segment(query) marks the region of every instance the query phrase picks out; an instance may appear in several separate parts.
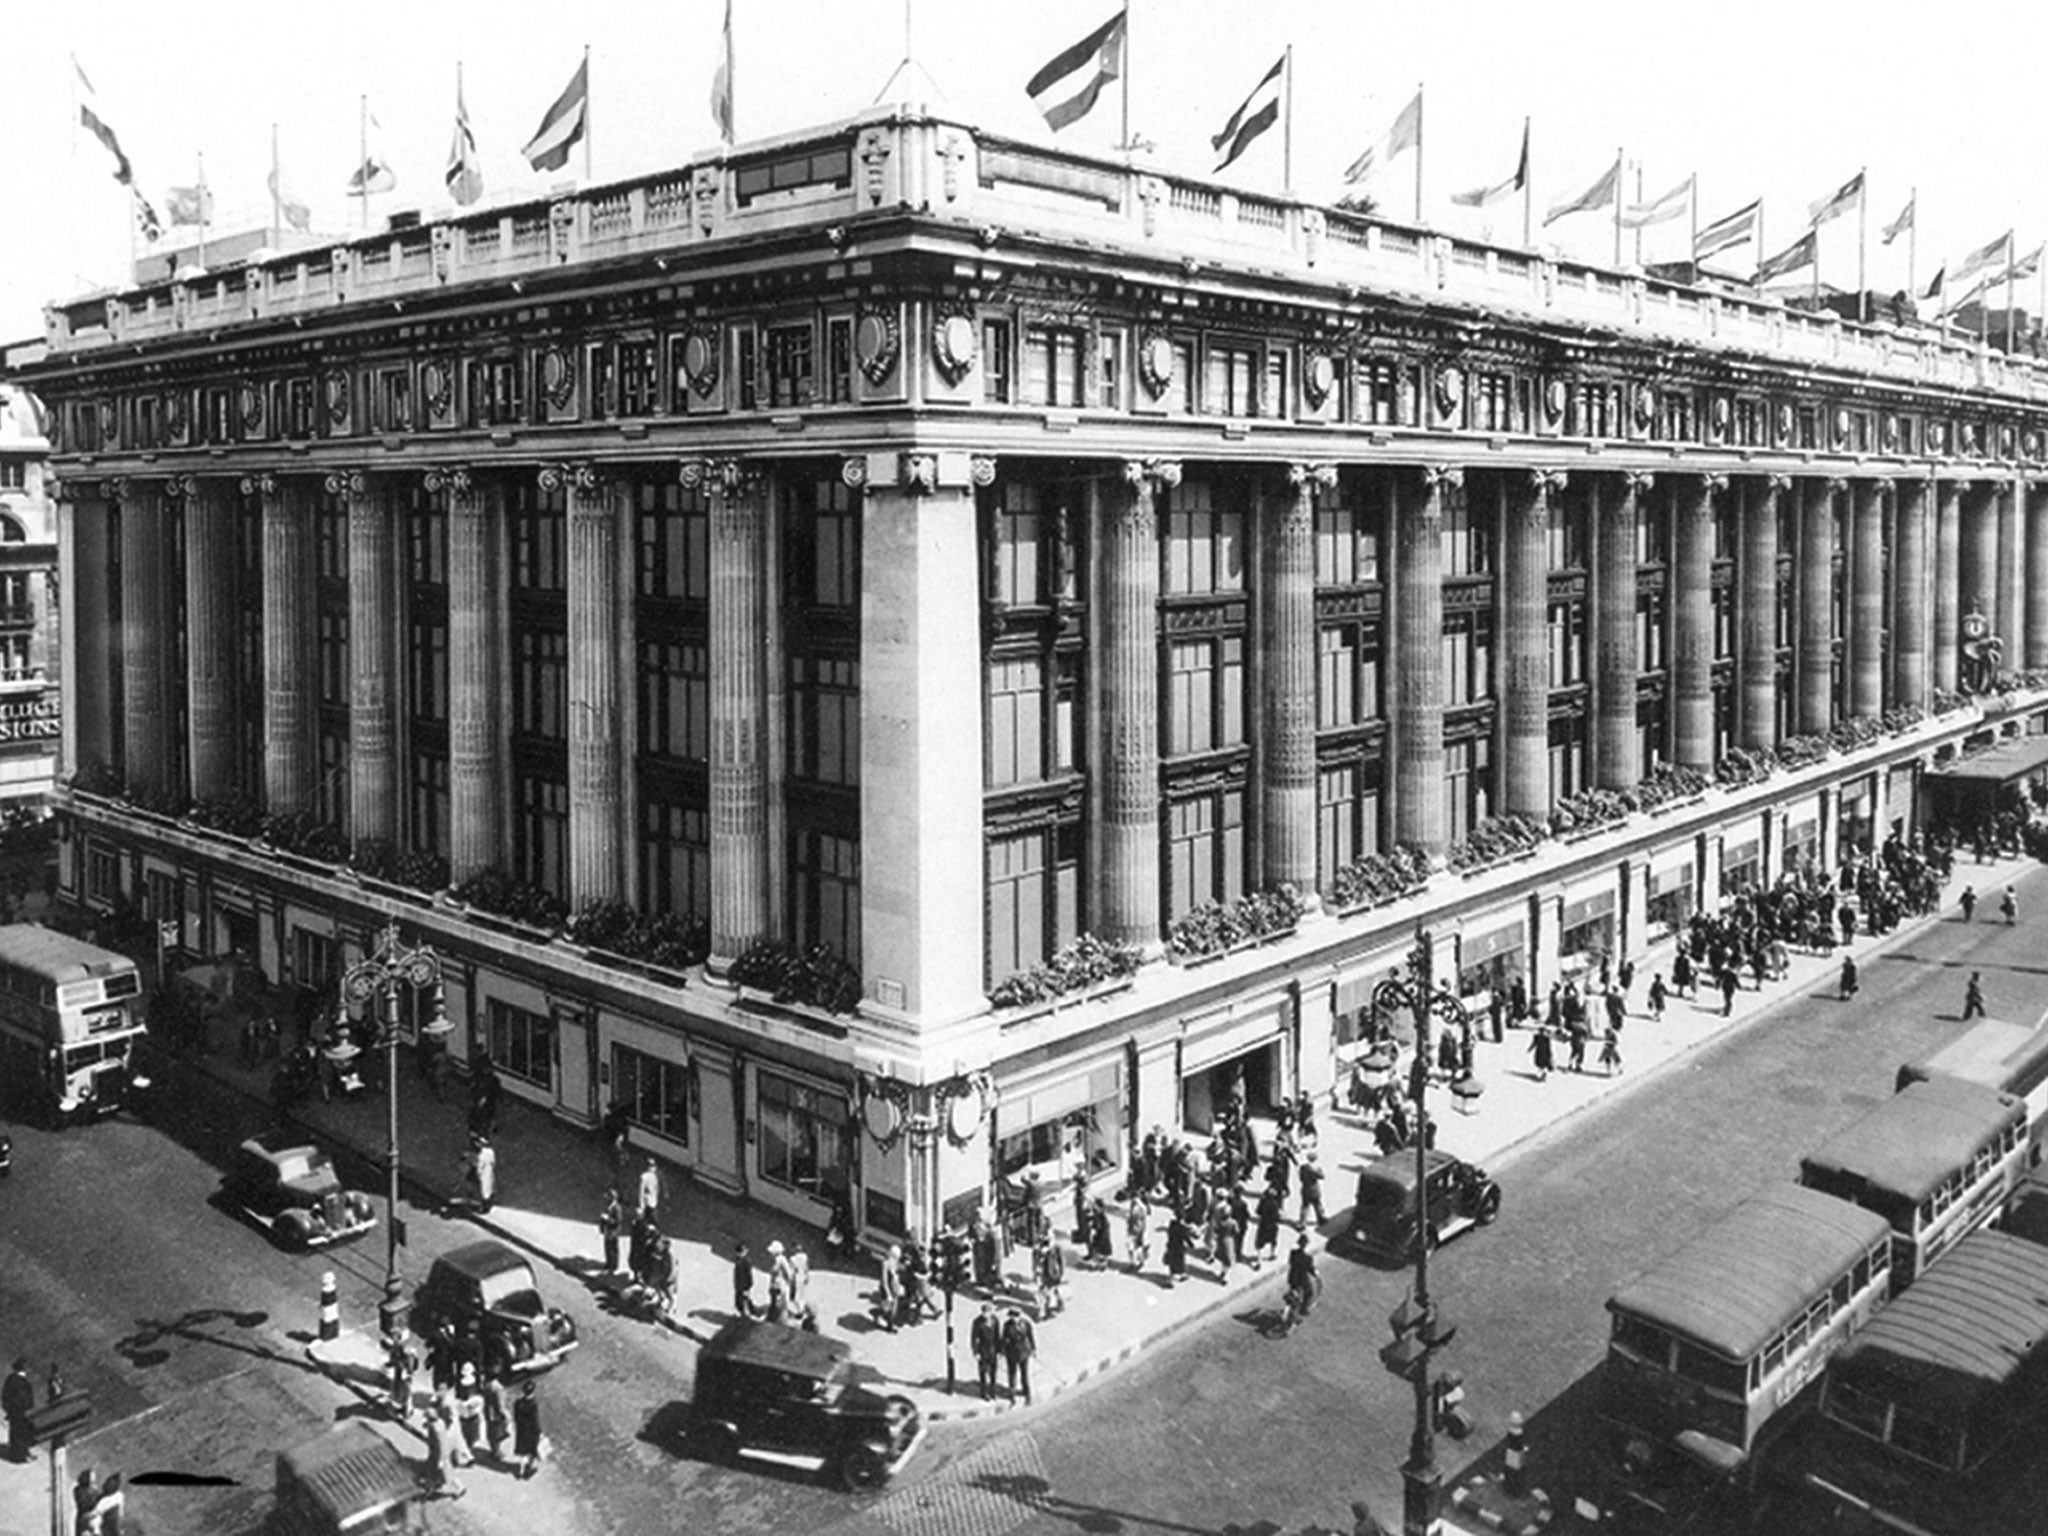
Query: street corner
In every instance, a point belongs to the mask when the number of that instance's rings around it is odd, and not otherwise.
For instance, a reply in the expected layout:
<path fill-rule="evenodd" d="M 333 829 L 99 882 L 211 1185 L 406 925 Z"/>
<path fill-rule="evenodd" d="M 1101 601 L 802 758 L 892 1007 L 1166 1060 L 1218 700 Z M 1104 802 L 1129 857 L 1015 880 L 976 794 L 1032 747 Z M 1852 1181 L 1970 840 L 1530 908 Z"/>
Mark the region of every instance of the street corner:
<path fill-rule="evenodd" d="M 382 1390 L 388 1380 L 384 1353 L 378 1342 L 357 1331 L 347 1331 L 332 1339 L 315 1338 L 305 1344 L 305 1355 L 333 1380 L 359 1390 L 374 1392 Z"/>

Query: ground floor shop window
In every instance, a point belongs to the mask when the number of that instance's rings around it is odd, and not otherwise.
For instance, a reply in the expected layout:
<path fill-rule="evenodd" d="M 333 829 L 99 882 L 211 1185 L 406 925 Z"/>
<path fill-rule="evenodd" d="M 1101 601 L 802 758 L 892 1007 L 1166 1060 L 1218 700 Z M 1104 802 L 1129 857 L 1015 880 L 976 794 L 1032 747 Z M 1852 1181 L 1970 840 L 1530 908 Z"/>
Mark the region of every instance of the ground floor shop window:
<path fill-rule="evenodd" d="M 1611 913 L 1605 913 L 1576 922 L 1561 929 L 1559 943 L 1560 956 L 1564 958 L 1583 957 L 1586 964 L 1597 964 L 1611 953 L 1613 946 L 1614 919 Z"/>
<path fill-rule="evenodd" d="M 554 1066 L 554 1028 L 551 1018 L 496 999 L 488 1004 L 486 1051 L 498 1070 L 544 1089 L 552 1089 Z"/>
<path fill-rule="evenodd" d="M 767 1181 L 826 1199 L 828 1191 L 850 1187 L 853 1150 L 851 1115 L 845 1096 L 763 1071 L 757 1079 L 758 1172 Z"/>
<path fill-rule="evenodd" d="M 616 1043 L 612 1051 L 611 1102 L 624 1105 L 631 1122 L 672 1141 L 688 1145 L 693 1103 L 694 1074 L 688 1064 L 656 1057 Z"/>
<path fill-rule="evenodd" d="M 1035 1172 L 1048 1193 L 1070 1182 L 1077 1172 L 1091 1176 L 1120 1165 L 1124 1123 L 1120 1071 L 1113 1064 L 1002 1106 L 997 1124 L 996 1177 L 1006 1191 L 1018 1190 L 1027 1171 Z"/>
<path fill-rule="evenodd" d="M 1653 932 L 1675 933 L 1690 917 L 1693 907 L 1693 886 L 1688 879 L 1667 889 L 1655 890 L 1648 896 L 1646 904 L 1646 923 Z"/>
<path fill-rule="evenodd" d="M 1466 998 L 1489 995 L 1496 989 L 1506 992 L 1515 979 L 1526 974 L 1526 957 L 1524 948 L 1518 945 L 1509 949 L 1498 951 L 1461 965 L 1459 973 L 1459 995 Z"/>

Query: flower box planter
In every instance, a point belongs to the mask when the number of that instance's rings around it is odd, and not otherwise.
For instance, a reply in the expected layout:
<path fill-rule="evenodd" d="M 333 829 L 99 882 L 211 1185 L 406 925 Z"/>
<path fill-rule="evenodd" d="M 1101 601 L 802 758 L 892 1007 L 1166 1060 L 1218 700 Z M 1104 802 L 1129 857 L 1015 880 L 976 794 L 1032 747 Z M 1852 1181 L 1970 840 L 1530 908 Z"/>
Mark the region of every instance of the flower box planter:
<path fill-rule="evenodd" d="M 1682 808 L 1694 806 L 1703 803 L 1707 793 L 1703 790 L 1693 794 L 1668 800 L 1649 809 L 1649 814 L 1654 817 L 1663 816 Z"/>
<path fill-rule="evenodd" d="M 1590 826 L 1576 827 L 1557 834 L 1558 840 L 1565 844 L 1579 843 L 1614 830 L 1623 823 L 1619 819 Z"/>
<path fill-rule="evenodd" d="M 1184 969 L 1197 967 L 1292 937 L 1298 932 L 1295 925 L 1263 934 L 1247 936 L 1223 947 L 1194 954 L 1182 955 L 1169 950 L 1167 956 L 1169 963 Z"/>
<path fill-rule="evenodd" d="M 738 1006 L 750 1012 L 789 1018 L 811 1029 L 842 1038 L 847 1032 L 847 1021 L 852 1015 L 836 1015 L 816 1005 L 796 1001 L 778 1002 L 772 993 L 763 989 L 742 985 L 737 988 Z"/>
<path fill-rule="evenodd" d="M 489 912 L 457 902 L 456 909 L 468 920 L 484 928 L 538 945 L 547 945 L 557 937 L 559 930 L 535 926 L 504 915 Z"/>
<path fill-rule="evenodd" d="M 1074 1007 L 1097 1002 L 1132 989 L 1134 982 L 1133 978 L 1125 977 L 1097 983 L 1085 988 L 1009 1008 L 997 1010 L 1002 1028 L 1007 1029 Z"/>
<path fill-rule="evenodd" d="M 599 947 L 582 945 L 565 937 L 555 939 L 556 944 L 597 965 L 635 975 L 658 984 L 680 989 L 688 986 L 689 978 L 686 972 Z"/>
<path fill-rule="evenodd" d="M 1419 881 L 1394 892 L 1372 897 L 1334 909 L 1334 914 L 1339 920 L 1389 906 L 1418 894 L 1426 887 L 1427 881 Z"/>

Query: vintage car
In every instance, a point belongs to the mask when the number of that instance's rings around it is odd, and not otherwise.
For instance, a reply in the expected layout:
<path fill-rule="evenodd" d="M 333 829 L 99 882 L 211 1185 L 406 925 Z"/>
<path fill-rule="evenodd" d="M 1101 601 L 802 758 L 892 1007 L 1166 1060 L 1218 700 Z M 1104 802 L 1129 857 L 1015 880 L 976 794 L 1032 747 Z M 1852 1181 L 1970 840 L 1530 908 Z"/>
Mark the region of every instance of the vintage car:
<path fill-rule="evenodd" d="M 370 1198 L 343 1186 L 327 1153 L 310 1145 L 271 1146 L 254 1139 L 241 1143 L 228 1169 L 223 1193 L 227 1203 L 270 1232 L 276 1240 L 296 1248 L 317 1248 L 361 1234 L 377 1224 Z"/>
<path fill-rule="evenodd" d="M 370 1532 L 414 1532 L 422 1529 L 421 1492 L 412 1466 L 392 1444 L 363 1424 L 353 1423 L 334 1428 L 316 1440 L 278 1455 L 276 1466 L 276 1505 L 270 1530 L 278 1536 L 349 1536 Z"/>
<path fill-rule="evenodd" d="M 1405 1150 L 1370 1161 L 1360 1170 L 1349 1238 L 1355 1245 L 1373 1255 L 1405 1263 L 1415 1256 L 1420 1236 L 1417 1163 L 1414 1151 Z M 1479 1168 L 1433 1147 L 1425 1155 L 1428 1203 L 1427 1245 L 1432 1248 L 1472 1226 L 1489 1224 L 1499 1215 L 1501 1188 Z"/>
<path fill-rule="evenodd" d="M 474 1329 L 486 1369 L 496 1374 L 540 1372 L 556 1365 L 578 1344 L 577 1328 L 565 1312 L 543 1305 L 530 1263 L 507 1244 L 486 1238 L 437 1257 L 412 1298 L 412 1329 L 424 1339 L 445 1328 L 457 1338 Z"/>
<path fill-rule="evenodd" d="M 690 1435 L 706 1456 L 722 1461 L 748 1455 L 829 1472 L 851 1491 L 881 1486 L 910 1459 L 926 1432 L 918 1409 L 905 1397 L 882 1394 L 866 1384 L 874 1373 L 855 1362 L 848 1343 L 777 1323 L 736 1320 L 725 1325 L 701 1351 L 697 1362 L 690 1420 Z"/>

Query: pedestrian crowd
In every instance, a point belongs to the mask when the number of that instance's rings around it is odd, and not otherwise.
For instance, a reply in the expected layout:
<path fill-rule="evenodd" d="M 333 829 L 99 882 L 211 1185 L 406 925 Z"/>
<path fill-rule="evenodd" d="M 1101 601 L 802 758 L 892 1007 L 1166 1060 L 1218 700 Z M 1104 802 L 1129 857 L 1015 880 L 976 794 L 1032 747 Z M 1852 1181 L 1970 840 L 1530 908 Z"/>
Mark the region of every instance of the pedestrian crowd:
<path fill-rule="evenodd" d="M 532 1477 L 548 1450 L 535 1383 L 530 1378 L 515 1385 L 513 1370 L 488 1359 L 473 1321 L 461 1328 L 443 1321 L 419 1347 L 402 1322 L 385 1340 L 390 1413 L 399 1422 L 413 1424 L 417 1415 L 427 1441 L 427 1487 L 430 1492 L 456 1499 L 467 1494 L 458 1470 L 487 1461 L 523 1480 Z M 423 1406 L 417 1401 L 417 1376 L 423 1365 L 427 1372 L 429 1389 Z"/>

